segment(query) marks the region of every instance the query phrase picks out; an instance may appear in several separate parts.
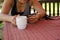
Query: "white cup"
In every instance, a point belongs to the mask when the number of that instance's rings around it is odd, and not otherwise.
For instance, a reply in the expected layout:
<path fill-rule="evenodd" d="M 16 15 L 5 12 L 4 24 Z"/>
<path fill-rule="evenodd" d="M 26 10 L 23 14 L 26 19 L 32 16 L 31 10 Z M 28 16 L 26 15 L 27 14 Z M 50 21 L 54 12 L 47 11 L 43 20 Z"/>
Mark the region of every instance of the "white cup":
<path fill-rule="evenodd" d="M 27 17 L 25 16 L 17 16 L 16 19 L 16 24 L 19 30 L 20 29 L 25 29 L 27 25 Z"/>

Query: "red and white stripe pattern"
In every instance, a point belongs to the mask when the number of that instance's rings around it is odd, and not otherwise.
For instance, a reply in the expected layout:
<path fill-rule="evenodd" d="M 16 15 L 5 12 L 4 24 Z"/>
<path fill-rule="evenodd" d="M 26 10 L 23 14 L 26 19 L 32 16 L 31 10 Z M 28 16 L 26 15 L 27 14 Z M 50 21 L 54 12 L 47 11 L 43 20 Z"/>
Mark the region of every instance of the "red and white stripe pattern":
<path fill-rule="evenodd" d="M 4 25 L 4 40 L 60 40 L 60 20 L 40 20 L 39 22 L 32 24 L 28 24 L 27 28 L 23 30 L 20 30 L 15 26 L 8 22 L 7 21 Z"/>

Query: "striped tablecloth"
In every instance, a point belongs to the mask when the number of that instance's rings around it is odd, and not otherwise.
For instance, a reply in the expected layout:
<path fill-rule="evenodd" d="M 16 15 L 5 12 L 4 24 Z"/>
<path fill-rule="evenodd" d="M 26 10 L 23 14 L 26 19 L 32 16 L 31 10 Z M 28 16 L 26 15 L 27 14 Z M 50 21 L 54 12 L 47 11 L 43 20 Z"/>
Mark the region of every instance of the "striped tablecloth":
<path fill-rule="evenodd" d="M 60 40 L 60 20 L 41 20 L 36 23 L 32 24 L 28 24 L 26 29 L 22 30 L 18 30 L 18 28 L 10 23 L 8 22 L 7 21 L 4 25 L 4 40 Z"/>

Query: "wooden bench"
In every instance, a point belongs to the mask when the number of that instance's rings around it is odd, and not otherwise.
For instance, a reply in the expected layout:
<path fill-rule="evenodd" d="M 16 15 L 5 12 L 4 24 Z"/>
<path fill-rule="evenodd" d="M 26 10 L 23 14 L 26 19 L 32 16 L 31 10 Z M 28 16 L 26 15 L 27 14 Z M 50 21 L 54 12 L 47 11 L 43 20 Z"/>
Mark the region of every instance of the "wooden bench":
<path fill-rule="evenodd" d="M 43 0 L 39 1 L 44 9 L 45 9 L 46 13 L 50 16 L 60 16 L 60 0 Z"/>

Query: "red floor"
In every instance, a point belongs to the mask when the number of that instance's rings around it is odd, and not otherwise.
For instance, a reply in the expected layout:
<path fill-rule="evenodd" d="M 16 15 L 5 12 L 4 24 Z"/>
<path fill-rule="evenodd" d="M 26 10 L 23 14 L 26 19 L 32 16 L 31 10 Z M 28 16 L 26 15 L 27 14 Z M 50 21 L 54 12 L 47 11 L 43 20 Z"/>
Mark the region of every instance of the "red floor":
<path fill-rule="evenodd" d="M 24 30 L 18 30 L 17 27 L 16 27 L 10 23 L 6 22 L 8 23 L 5 23 L 4 28 L 4 40 L 60 40 L 60 20 L 40 20 L 40 21 L 34 24 L 28 24 L 27 28 Z"/>

